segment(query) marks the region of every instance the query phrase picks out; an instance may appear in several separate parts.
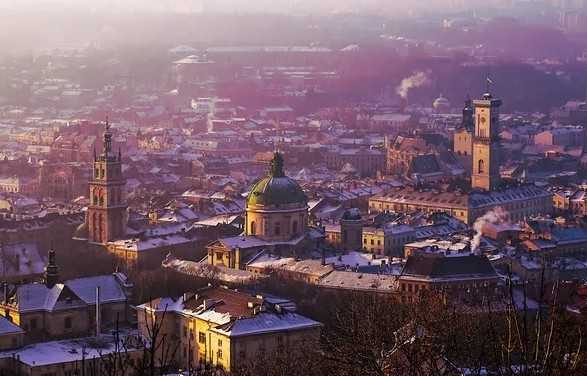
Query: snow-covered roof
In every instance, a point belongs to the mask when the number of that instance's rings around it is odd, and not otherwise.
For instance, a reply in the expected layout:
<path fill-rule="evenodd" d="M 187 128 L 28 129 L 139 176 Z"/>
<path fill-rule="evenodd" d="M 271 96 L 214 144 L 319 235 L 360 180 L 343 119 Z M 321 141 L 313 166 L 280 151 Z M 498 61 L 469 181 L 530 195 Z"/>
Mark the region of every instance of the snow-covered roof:
<path fill-rule="evenodd" d="M 315 328 L 321 327 L 320 323 L 305 317 L 296 313 L 288 312 L 280 314 L 268 313 L 260 313 L 252 317 L 242 318 L 237 320 L 227 328 L 219 327 L 212 330 L 234 337 L 286 331 Z"/>
<path fill-rule="evenodd" d="M 79 362 L 83 359 L 89 359 L 100 358 L 116 351 L 117 347 L 113 336 L 101 336 L 100 339 L 92 338 L 83 338 L 39 343 L 30 345 L 17 350 L 0 353 L 0 357 L 9 357 L 16 356 L 20 362 L 32 367 L 43 367 L 56 364 Z M 137 350 L 131 347 L 127 349 L 130 353 Z"/>
<path fill-rule="evenodd" d="M 165 268 L 169 268 L 181 273 L 206 278 L 213 277 L 223 282 L 236 283 L 248 283 L 260 277 L 251 272 L 238 269 L 227 268 L 222 266 L 215 266 L 204 263 L 177 259 L 169 255 L 163 262 L 162 265 Z"/>
<path fill-rule="evenodd" d="M 385 275 L 365 273 L 360 273 L 344 271 L 334 271 L 319 281 L 319 285 L 323 287 L 340 289 L 361 290 L 389 292 L 395 291 L 397 287 L 397 277 L 392 275 Z"/>
<path fill-rule="evenodd" d="M 57 284 L 50 289 L 48 289 L 44 284 L 34 283 L 19 286 L 17 292 L 18 307 L 20 312 L 35 311 L 41 310 L 50 311 L 55 307 L 58 299 L 64 287 L 64 284 Z"/>
<path fill-rule="evenodd" d="M 126 296 L 121 286 L 114 275 L 101 275 L 103 276 L 88 277 L 70 280 L 66 281 L 66 286 L 68 287 L 87 304 L 95 304 L 96 300 L 96 288 L 100 286 L 100 301 L 104 303 L 120 301 L 121 302 L 126 301 Z"/>
<path fill-rule="evenodd" d="M 5 279 L 16 276 L 20 276 L 43 273 L 46 261 L 41 255 L 37 242 L 25 242 L 22 243 L 7 245 L 0 247 L 0 271 Z"/>

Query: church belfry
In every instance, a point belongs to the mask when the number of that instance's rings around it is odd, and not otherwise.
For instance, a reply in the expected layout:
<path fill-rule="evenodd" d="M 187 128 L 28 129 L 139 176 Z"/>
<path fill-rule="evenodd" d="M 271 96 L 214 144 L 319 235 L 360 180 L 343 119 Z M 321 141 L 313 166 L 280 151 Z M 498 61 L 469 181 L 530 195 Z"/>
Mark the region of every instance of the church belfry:
<path fill-rule="evenodd" d="M 494 190 L 500 183 L 500 176 L 499 123 L 499 111 L 502 101 L 498 99 L 494 99 L 489 91 L 483 95 L 483 99 L 473 100 L 474 110 L 474 119 L 475 125 L 473 137 L 473 147 L 472 188 L 482 189 L 488 191 Z"/>
<path fill-rule="evenodd" d="M 116 154 L 112 151 L 112 135 L 108 121 L 103 137 L 103 152 L 95 157 L 89 187 L 89 198 L 90 202 L 87 212 L 88 240 L 94 243 L 104 244 L 125 235 L 126 220 L 125 219 L 127 206 L 125 196 L 125 188 L 126 182 L 122 174 L 122 164 L 120 152 Z"/>

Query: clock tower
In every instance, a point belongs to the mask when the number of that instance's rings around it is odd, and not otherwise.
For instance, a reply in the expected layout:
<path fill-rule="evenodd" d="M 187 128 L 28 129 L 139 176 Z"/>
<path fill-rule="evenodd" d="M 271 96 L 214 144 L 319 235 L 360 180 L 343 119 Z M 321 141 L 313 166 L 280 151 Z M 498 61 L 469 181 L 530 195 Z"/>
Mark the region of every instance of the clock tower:
<path fill-rule="evenodd" d="M 121 152 L 116 155 L 112 152 L 112 136 L 108 122 L 103 137 L 103 152 L 98 156 L 94 155 L 94 160 L 89 187 L 90 201 L 87 211 L 86 220 L 88 231 L 88 241 L 94 243 L 103 244 L 121 237 L 125 235 L 127 205 L 125 198 L 125 188 L 126 182 L 122 174 Z"/>
<path fill-rule="evenodd" d="M 488 191 L 494 190 L 500 183 L 500 173 L 499 169 L 500 165 L 499 136 L 499 111 L 502 101 L 492 97 L 489 91 L 481 99 L 473 101 L 474 107 L 474 121 L 475 125 L 473 137 L 473 151 L 472 188 L 481 189 Z"/>

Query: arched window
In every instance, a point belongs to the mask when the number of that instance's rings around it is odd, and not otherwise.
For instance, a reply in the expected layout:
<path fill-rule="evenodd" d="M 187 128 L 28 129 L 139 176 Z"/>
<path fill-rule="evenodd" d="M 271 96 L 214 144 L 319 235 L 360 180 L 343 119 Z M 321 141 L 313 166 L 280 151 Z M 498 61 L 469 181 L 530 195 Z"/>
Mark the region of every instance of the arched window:
<path fill-rule="evenodd" d="M 478 173 L 481 174 L 485 172 L 485 163 L 482 159 L 478 161 Z"/>
<path fill-rule="evenodd" d="M 275 225 L 275 235 L 278 236 L 280 235 L 281 229 L 280 222 L 276 222 Z"/>
<path fill-rule="evenodd" d="M 298 232 L 298 222 L 294 220 L 292 224 L 292 231 L 295 236 Z"/>
<path fill-rule="evenodd" d="M 99 214 L 98 217 L 98 228 L 97 239 L 95 239 L 99 242 L 102 242 L 102 232 L 103 228 L 102 226 L 103 218 L 102 214 Z"/>
<path fill-rule="evenodd" d="M 255 221 L 252 221 L 250 224 L 250 234 L 252 235 L 256 235 L 256 225 Z"/>
<path fill-rule="evenodd" d="M 92 229 L 92 235 L 93 239 L 91 240 L 97 240 L 97 221 L 98 223 L 97 214 L 95 213 L 93 213 L 92 217 L 92 221 L 91 225 Z"/>

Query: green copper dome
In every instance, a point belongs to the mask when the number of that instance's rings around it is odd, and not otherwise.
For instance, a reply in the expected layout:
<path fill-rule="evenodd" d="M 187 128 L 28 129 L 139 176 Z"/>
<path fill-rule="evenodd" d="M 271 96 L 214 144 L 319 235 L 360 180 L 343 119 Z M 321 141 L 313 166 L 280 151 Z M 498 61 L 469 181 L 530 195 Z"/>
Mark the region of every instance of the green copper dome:
<path fill-rule="evenodd" d="M 247 201 L 247 206 L 259 205 L 266 206 L 275 206 L 296 204 L 307 205 L 307 197 L 297 182 L 289 177 L 285 176 L 283 169 L 283 158 L 280 153 L 275 153 L 273 160 L 271 162 L 270 174 L 266 177 L 256 182 L 248 196 Z"/>

